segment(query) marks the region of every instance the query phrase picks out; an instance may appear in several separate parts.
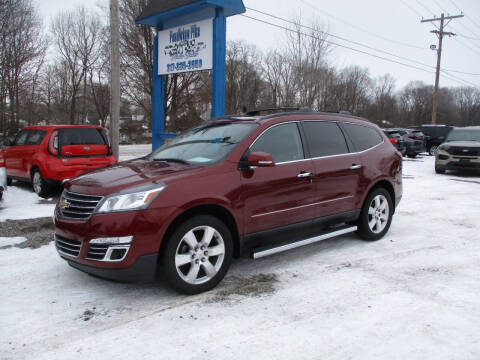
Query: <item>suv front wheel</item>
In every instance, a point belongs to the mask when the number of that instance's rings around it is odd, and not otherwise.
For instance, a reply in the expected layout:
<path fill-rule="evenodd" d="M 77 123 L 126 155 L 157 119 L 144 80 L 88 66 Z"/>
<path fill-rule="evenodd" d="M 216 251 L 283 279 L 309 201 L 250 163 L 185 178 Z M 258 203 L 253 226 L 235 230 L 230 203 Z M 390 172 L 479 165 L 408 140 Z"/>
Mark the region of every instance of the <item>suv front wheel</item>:
<path fill-rule="evenodd" d="M 368 195 L 362 208 L 360 218 L 358 222 L 358 227 L 357 234 L 363 239 L 372 241 L 381 239 L 388 231 L 391 224 L 393 212 L 393 202 L 390 194 L 385 188 L 376 188 Z"/>
<path fill-rule="evenodd" d="M 225 224 L 217 218 L 209 215 L 199 215 L 189 219 L 176 228 L 168 239 L 163 256 L 163 265 L 167 282 L 176 290 L 185 294 L 197 294 L 212 289 L 222 280 L 231 264 L 233 253 L 233 244 L 231 232 Z"/>

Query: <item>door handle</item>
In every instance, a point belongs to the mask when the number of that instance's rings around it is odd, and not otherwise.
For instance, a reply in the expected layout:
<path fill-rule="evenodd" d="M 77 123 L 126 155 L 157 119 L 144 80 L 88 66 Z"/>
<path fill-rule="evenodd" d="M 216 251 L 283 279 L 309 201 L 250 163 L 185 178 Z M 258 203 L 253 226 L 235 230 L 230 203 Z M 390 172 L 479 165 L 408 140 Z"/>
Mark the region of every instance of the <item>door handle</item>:
<path fill-rule="evenodd" d="M 358 165 L 354 164 L 348 169 L 353 170 L 357 170 L 362 168 L 362 165 Z"/>
<path fill-rule="evenodd" d="M 312 182 L 314 174 L 310 172 L 301 172 L 301 173 L 297 175 L 297 178 L 303 179 L 304 178 L 309 178 L 310 182 Z"/>

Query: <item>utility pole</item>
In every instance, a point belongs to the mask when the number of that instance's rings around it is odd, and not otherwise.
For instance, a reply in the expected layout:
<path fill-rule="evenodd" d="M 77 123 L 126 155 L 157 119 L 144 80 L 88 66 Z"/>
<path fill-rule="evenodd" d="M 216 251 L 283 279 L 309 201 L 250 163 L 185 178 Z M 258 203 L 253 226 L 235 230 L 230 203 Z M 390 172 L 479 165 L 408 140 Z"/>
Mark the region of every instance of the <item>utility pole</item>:
<path fill-rule="evenodd" d="M 119 129 L 120 107 L 120 60 L 119 37 L 119 9 L 118 0 L 110 0 L 110 18 L 111 40 L 111 64 L 110 99 L 110 135 L 111 137 L 113 154 L 118 161 L 119 158 Z"/>
<path fill-rule="evenodd" d="M 437 61 L 435 82 L 434 95 L 433 101 L 432 124 L 437 124 L 438 105 L 439 85 L 440 75 L 441 61 L 443 41 L 443 37 L 446 35 L 451 36 L 455 36 L 456 34 L 449 32 L 445 32 L 444 29 L 450 22 L 451 20 L 464 17 L 464 15 L 446 16 L 442 13 L 440 18 L 425 19 L 421 21 L 422 23 L 429 22 L 435 22 L 440 21 L 440 25 L 439 30 L 434 30 L 430 32 L 437 35 L 439 39 L 439 43 L 437 51 Z M 445 24 L 445 20 L 449 21 Z"/>

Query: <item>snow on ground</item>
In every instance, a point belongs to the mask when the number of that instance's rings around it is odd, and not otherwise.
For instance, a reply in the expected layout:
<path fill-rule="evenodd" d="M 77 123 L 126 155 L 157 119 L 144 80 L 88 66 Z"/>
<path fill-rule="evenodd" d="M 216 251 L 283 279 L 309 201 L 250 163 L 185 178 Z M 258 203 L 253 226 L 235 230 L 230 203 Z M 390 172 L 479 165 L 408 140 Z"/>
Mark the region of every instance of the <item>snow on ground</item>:
<path fill-rule="evenodd" d="M 0 221 L 11 220 L 18 220 L 42 217 L 50 216 L 53 214 L 56 201 L 55 194 L 53 198 L 49 199 L 42 199 L 32 192 L 31 185 L 15 182 L 14 186 L 8 187 L 8 189 L 4 194 L 4 200 L 0 204 Z M 129 145 L 125 146 L 120 146 L 120 161 L 128 160 L 146 155 L 151 152 L 151 145 Z M 0 240 L 0 247 L 2 243 Z"/>
<path fill-rule="evenodd" d="M 352 234 L 255 261 L 244 259 L 234 261 L 227 277 L 218 288 L 208 293 L 190 297 L 176 294 L 160 282 L 152 284 L 121 284 L 94 278 L 69 267 L 56 253 L 53 243 L 35 250 L 14 247 L 0 250 L 0 359 L 11 359 L 260 359 L 480 359 L 480 177 L 469 176 L 439 175 L 434 173 L 432 156 L 406 161 L 404 165 L 404 197 L 397 211 L 390 231 L 382 241 L 365 243 Z"/>
<path fill-rule="evenodd" d="M 43 217 L 52 216 L 54 211 L 55 203 L 54 199 L 43 199 L 37 196 L 32 190 L 30 185 L 16 182 L 14 186 L 10 186 L 6 192 L 5 190 L 3 199 L 0 203 L 0 221 L 11 220 L 19 220 Z"/>

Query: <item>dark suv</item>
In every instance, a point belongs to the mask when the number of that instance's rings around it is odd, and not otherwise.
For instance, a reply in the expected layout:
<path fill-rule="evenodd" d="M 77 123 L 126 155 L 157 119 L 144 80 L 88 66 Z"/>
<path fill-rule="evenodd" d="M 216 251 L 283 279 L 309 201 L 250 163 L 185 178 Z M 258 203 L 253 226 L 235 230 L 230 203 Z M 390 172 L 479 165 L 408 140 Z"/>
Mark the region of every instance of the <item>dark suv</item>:
<path fill-rule="evenodd" d="M 435 155 L 439 145 L 443 143 L 448 136 L 453 127 L 448 125 L 422 125 L 420 126 L 413 126 L 408 128 L 417 130 L 422 132 L 426 137 L 426 148 L 427 152 L 431 155 Z"/>
<path fill-rule="evenodd" d="M 100 277 L 125 281 L 152 280 L 158 265 L 168 282 L 178 291 L 191 294 L 209 290 L 218 284 L 227 272 L 233 258 L 249 252 L 256 258 L 354 231 L 365 240 L 381 239 L 389 229 L 395 209 L 402 196 L 402 157 L 379 128 L 370 122 L 349 115 L 308 112 L 292 112 L 265 116 L 234 116 L 215 119 L 186 132 L 147 156 L 85 174 L 67 183 L 55 211 L 55 243 L 60 256 L 77 269 Z"/>

